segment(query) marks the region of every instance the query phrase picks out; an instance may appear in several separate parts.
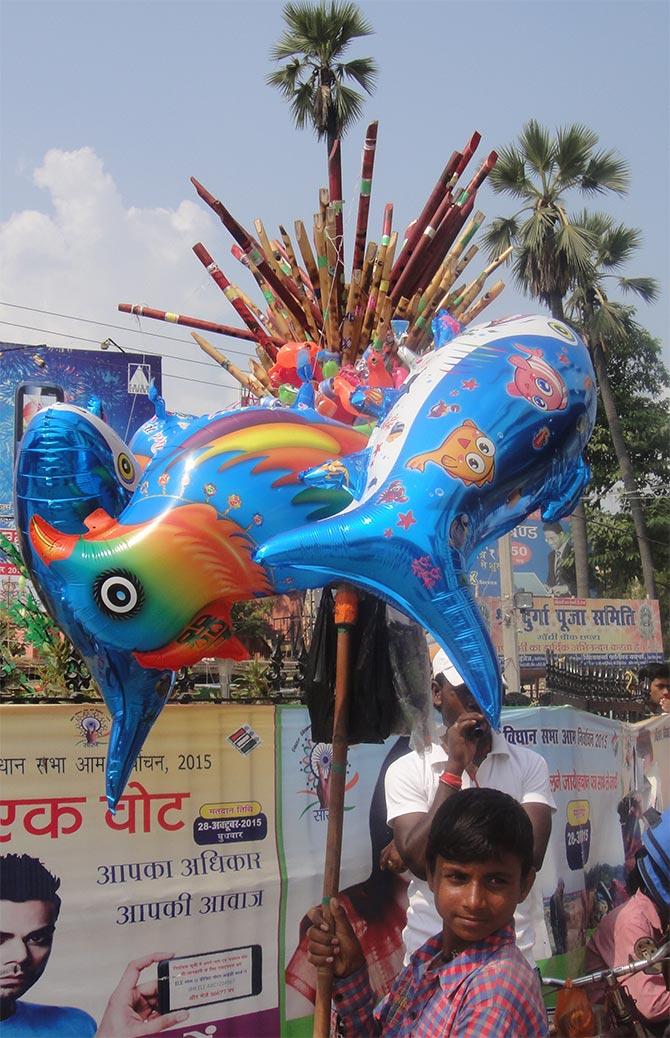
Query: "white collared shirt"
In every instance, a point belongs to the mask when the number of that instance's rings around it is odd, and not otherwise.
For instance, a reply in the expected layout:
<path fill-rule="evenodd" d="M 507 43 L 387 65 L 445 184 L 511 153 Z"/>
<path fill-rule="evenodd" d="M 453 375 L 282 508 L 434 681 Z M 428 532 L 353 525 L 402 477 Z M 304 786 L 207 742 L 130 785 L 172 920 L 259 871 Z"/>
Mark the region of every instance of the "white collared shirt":
<path fill-rule="evenodd" d="M 550 787 L 548 766 L 539 754 L 522 746 L 508 743 L 501 733 L 492 730 L 492 749 L 479 766 L 476 773 L 476 785 L 496 789 L 510 795 L 520 803 L 539 803 L 557 809 Z M 406 814 L 428 812 L 436 795 L 441 774 L 448 763 L 448 755 L 441 744 L 433 743 L 423 756 L 413 750 L 392 763 L 384 776 L 388 823 Z M 413 952 L 442 928 L 442 921 L 437 912 L 427 883 L 412 876 L 408 891 L 409 903 L 406 926 L 403 935 L 406 950 L 405 965 Z M 531 965 L 535 966 L 533 951 L 537 929 L 539 937 L 546 936 L 541 892 L 535 883 L 526 900 L 519 905 L 515 914 L 516 943 Z M 462 789 L 475 785 L 465 771 L 462 776 Z"/>

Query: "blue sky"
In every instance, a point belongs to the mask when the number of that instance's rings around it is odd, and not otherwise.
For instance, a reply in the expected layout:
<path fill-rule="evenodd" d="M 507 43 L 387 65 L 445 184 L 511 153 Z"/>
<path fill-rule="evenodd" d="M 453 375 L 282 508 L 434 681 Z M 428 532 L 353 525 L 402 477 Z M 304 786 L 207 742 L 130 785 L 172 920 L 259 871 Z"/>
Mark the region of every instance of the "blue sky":
<path fill-rule="evenodd" d="M 138 302 L 237 325 L 238 319 L 189 249 L 201 239 L 231 278 L 249 287 L 230 252 L 230 236 L 197 199 L 188 178 L 195 174 L 248 228 L 259 215 L 270 230 L 301 217 L 309 225 L 325 175 L 325 148 L 308 132 L 296 132 L 280 95 L 265 85 L 270 49 L 282 30 L 281 3 L 90 0 L 75 3 L 2 0 L 2 18 L 1 301 L 0 334 L 4 340 L 67 344 L 67 334 L 99 341 L 109 335 L 127 349 L 141 348 L 170 355 L 164 365 L 168 406 L 203 411 L 231 401 L 231 380 L 187 342 L 188 332 L 146 320 L 140 324 L 115 312 L 117 302 Z M 643 232 L 644 243 L 629 274 L 652 274 L 661 282 L 662 298 L 653 306 L 640 305 L 639 318 L 656 336 L 668 336 L 668 3 L 643 0 L 596 2 L 392 2 L 373 0 L 360 5 L 376 34 L 352 47 L 350 56 L 373 54 L 381 68 L 377 91 L 366 103 L 363 119 L 344 140 L 345 229 L 351 254 L 362 141 L 367 121 L 380 120 L 369 237 L 378 240 L 384 202 L 395 203 L 394 226 L 401 232 L 420 209 L 448 157 L 478 128 L 483 137 L 476 160 L 514 139 L 528 117 L 550 126 L 584 122 L 631 164 L 631 191 L 625 199 L 603 198 L 590 203 Z M 487 314 L 537 309 L 509 286 Z M 511 212 L 511 203 L 483 188 L 476 204 L 490 217 Z M 226 338 L 213 340 L 240 363 L 245 348 Z M 92 318 L 101 325 L 81 323 L 54 313 Z M 173 335 L 174 344 L 148 333 Z"/>

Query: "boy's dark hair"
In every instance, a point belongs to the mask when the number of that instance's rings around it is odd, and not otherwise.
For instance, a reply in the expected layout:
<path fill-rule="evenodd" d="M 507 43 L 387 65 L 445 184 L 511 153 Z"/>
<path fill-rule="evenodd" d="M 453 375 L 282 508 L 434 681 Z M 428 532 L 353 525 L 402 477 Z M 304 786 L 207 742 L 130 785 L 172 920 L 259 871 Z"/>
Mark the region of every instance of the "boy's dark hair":
<path fill-rule="evenodd" d="M 523 878 L 533 866 L 533 833 L 530 819 L 519 803 L 512 797 L 497 790 L 485 788 L 470 788 L 456 792 L 440 806 L 433 820 L 428 840 L 426 855 L 427 865 L 432 873 L 438 855 L 448 860 L 463 863 L 500 859 L 503 854 L 512 854 L 520 859 Z"/>
<path fill-rule="evenodd" d="M 670 678 L 670 665 L 667 660 L 663 662 L 651 662 L 644 665 L 639 671 L 638 676 L 640 683 L 646 682 L 650 683 L 658 678 L 662 678 L 666 679 Z"/>
<path fill-rule="evenodd" d="M 37 859 L 28 855 L 7 854 L 0 857 L 0 899 L 18 902 L 33 900 L 48 902 L 54 905 L 56 918 L 60 912 L 61 900 L 57 893 L 60 883 L 60 879 L 47 870 L 45 866 Z"/>

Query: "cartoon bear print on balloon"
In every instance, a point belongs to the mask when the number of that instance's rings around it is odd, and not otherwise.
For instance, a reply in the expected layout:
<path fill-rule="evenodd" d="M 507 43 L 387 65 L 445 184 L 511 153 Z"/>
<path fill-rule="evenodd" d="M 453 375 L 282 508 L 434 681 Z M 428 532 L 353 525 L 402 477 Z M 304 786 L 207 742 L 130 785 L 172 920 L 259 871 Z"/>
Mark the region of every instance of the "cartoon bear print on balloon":
<path fill-rule="evenodd" d="M 559 373 L 542 358 L 542 350 L 530 349 L 517 344 L 516 348 L 521 350 L 528 356 L 511 355 L 508 359 L 515 368 L 514 381 L 507 386 L 508 393 L 512 396 L 525 398 L 528 402 L 541 411 L 558 411 L 566 409 L 568 397 L 566 385 Z"/>
<path fill-rule="evenodd" d="M 482 485 L 493 482 L 495 467 L 495 446 L 491 439 L 482 432 L 471 419 L 466 419 L 463 424 L 452 431 L 435 451 L 416 455 L 407 461 L 407 467 L 423 472 L 427 463 L 432 462 L 443 467 L 448 474 L 461 480 L 466 485 Z"/>

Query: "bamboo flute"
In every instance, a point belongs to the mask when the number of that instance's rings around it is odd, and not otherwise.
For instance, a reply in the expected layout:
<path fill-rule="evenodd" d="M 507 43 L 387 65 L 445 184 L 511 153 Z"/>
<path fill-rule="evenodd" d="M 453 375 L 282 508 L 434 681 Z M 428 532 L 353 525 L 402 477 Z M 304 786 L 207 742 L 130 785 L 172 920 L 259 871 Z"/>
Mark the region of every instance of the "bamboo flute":
<path fill-rule="evenodd" d="M 364 338 L 369 338 L 376 322 L 377 300 L 390 239 L 393 214 L 393 207 L 392 203 L 386 203 L 384 210 L 381 242 L 375 258 L 372 275 L 371 285 L 362 327 L 362 334 Z"/>
<path fill-rule="evenodd" d="M 493 285 L 490 290 L 486 293 L 469 308 L 463 315 L 460 322 L 465 327 L 476 317 L 503 291 L 505 284 L 501 279 Z"/>
<path fill-rule="evenodd" d="M 362 269 L 366 246 L 369 211 L 378 127 L 378 122 L 373 122 L 368 126 L 363 147 L 361 167 L 361 176 L 353 261 L 352 270 Z"/>
<path fill-rule="evenodd" d="M 259 342 L 259 337 L 247 330 L 204 320 L 194 317 L 160 310 L 137 304 L 131 304 L 119 303 L 117 309 L 121 312 L 175 324 L 190 328 L 194 328 L 251 342 Z M 274 353 L 279 346 L 283 345 L 284 339 L 277 337 L 269 337 L 264 334 L 262 338 L 262 342 L 265 349 Z"/>
<path fill-rule="evenodd" d="M 291 271 L 291 276 L 297 288 L 299 301 L 302 307 L 308 327 L 314 339 L 318 338 L 320 329 L 322 325 L 322 316 L 320 308 L 308 296 L 300 271 L 290 237 L 284 227 L 280 224 L 279 228 Z"/>
<path fill-rule="evenodd" d="M 254 376 L 267 392 L 274 396 L 278 396 L 278 391 L 272 387 L 269 377 L 263 365 L 252 358 L 249 358 L 249 363 Z"/>
<path fill-rule="evenodd" d="M 389 242 L 387 248 L 378 291 L 376 305 L 376 314 L 378 318 L 388 298 L 389 280 L 398 239 L 398 232 L 393 232 L 390 236 Z"/>
<path fill-rule="evenodd" d="M 509 246 L 506 250 L 488 264 L 479 275 L 467 287 L 460 298 L 454 304 L 453 314 L 458 320 L 460 315 L 464 312 L 483 288 L 486 280 L 499 266 L 506 261 L 513 251 L 513 247 Z"/>
<path fill-rule="evenodd" d="M 319 191 L 319 200 L 320 214 L 322 217 L 325 228 L 327 211 L 329 203 L 329 192 L 327 188 L 321 188 Z"/>
<path fill-rule="evenodd" d="M 329 292 L 329 319 L 332 325 L 332 334 L 334 342 L 338 342 L 339 336 L 341 301 L 341 295 L 335 274 L 337 265 L 336 242 L 336 231 L 335 212 L 329 205 L 326 215 L 325 238 Z"/>
<path fill-rule="evenodd" d="M 341 346 L 343 358 L 343 364 L 351 363 L 352 343 L 352 337 L 353 329 L 356 317 L 356 310 L 358 305 L 362 274 L 361 269 L 356 269 L 352 273 L 346 305 L 346 309 L 341 334 Z"/>
<path fill-rule="evenodd" d="M 454 269 L 454 275 L 453 280 L 460 276 L 464 269 L 472 260 L 479 250 L 478 245 L 473 245 L 466 251 L 457 264 Z"/>
<path fill-rule="evenodd" d="M 273 365 L 274 359 L 261 344 L 256 346 L 256 353 L 263 367 L 267 372 Z"/>
<path fill-rule="evenodd" d="M 218 199 L 214 198 L 208 190 L 192 176 L 191 181 L 199 195 L 219 217 L 221 221 L 238 243 L 246 254 L 255 262 L 259 271 L 268 283 L 277 297 L 281 299 L 301 327 L 303 323 L 303 314 L 298 302 L 285 285 L 275 273 L 258 244 Z"/>
<path fill-rule="evenodd" d="M 337 338 L 331 316 L 332 299 L 331 294 L 331 286 L 328 275 L 328 260 L 326 246 L 323 217 L 319 213 L 314 215 L 314 238 L 317 255 L 317 264 L 318 268 L 323 319 L 323 325 L 329 350 L 337 351 Z"/>
<path fill-rule="evenodd" d="M 259 398 L 267 395 L 266 390 L 254 375 L 244 371 L 234 364 L 203 337 L 194 331 L 190 333 L 200 348 L 211 357 L 245 388 Z"/>
<path fill-rule="evenodd" d="M 447 188 L 435 206 L 432 213 L 424 225 L 420 233 L 416 234 L 417 222 L 408 236 L 403 265 L 399 271 L 397 260 L 391 276 L 391 297 L 395 300 L 399 299 L 402 294 L 408 294 L 406 286 L 411 286 L 416 276 L 416 271 L 420 269 L 423 264 L 426 251 L 434 239 L 438 228 L 447 214 L 453 206 L 451 189 Z"/>
<path fill-rule="evenodd" d="M 417 289 L 421 289 L 429 282 L 474 207 L 475 195 L 466 199 L 462 206 L 459 200 L 449 212 L 438 229 L 434 240 L 426 251 L 424 265 L 417 277 L 415 284 Z"/>
<path fill-rule="evenodd" d="M 335 240 L 336 264 L 334 274 L 338 304 L 338 323 L 342 313 L 342 298 L 344 294 L 344 249 L 342 179 L 341 152 L 341 141 L 336 138 L 328 158 L 329 188 L 330 205 L 333 210 L 335 218 Z"/>
<path fill-rule="evenodd" d="M 296 220 L 294 226 L 295 227 L 296 239 L 306 270 L 307 275 L 310 281 L 313 293 L 317 301 L 320 299 L 320 290 L 318 270 L 316 262 L 306 230 L 303 221 Z"/>
<path fill-rule="evenodd" d="M 193 252 L 206 269 L 212 279 L 224 294 L 238 314 L 250 330 L 261 339 L 267 336 L 267 332 L 262 327 L 240 297 L 239 291 L 222 272 L 202 243 L 197 243 L 193 247 Z"/>
<path fill-rule="evenodd" d="M 283 342 L 295 339 L 295 332 L 289 321 L 289 316 L 288 312 L 277 299 L 269 285 L 261 275 L 251 257 L 243 252 L 238 245 L 233 245 L 231 250 L 234 257 L 240 261 L 250 272 L 256 281 L 266 301 L 269 318 L 276 328 Z"/>
<path fill-rule="evenodd" d="M 257 217 L 254 221 L 254 225 L 260 244 L 262 250 L 266 258 L 279 278 L 282 274 L 282 269 L 275 255 L 270 241 L 261 219 Z"/>
<path fill-rule="evenodd" d="M 454 178 L 462 171 L 474 152 L 481 138 L 479 134 L 474 132 L 463 153 L 454 151 L 437 181 L 419 216 L 408 229 L 407 237 L 396 261 L 391 276 L 391 286 L 394 287 L 406 266 L 427 226 L 431 223 L 440 204 L 455 182 Z M 396 293 L 395 298 L 400 298 Z"/>
<path fill-rule="evenodd" d="M 352 331 L 352 340 L 351 353 L 353 364 L 358 354 L 361 343 L 361 331 L 365 314 L 373 266 L 377 250 L 377 244 L 369 241 L 367 245 L 361 277 L 358 303 L 356 315 Z"/>

